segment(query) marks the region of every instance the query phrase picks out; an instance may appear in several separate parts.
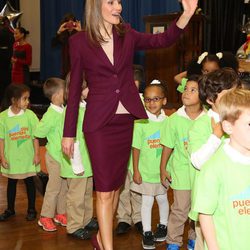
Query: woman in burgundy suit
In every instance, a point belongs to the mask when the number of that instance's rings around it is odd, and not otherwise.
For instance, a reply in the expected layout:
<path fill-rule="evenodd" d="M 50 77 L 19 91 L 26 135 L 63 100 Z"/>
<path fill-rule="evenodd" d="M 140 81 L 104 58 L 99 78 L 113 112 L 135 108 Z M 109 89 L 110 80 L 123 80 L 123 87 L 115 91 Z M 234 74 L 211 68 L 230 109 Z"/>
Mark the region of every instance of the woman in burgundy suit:
<path fill-rule="evenodd" d="M 92 238 L 92 243 L 96 249 L 113 250 L 113 217 L 116 209 L 120 188 L 125 180 L 128 159 L 130 154 L 134 119 L 148 118 L 146 114 L 133 79 L 133 57 L 136 50 L 168 47 L 177 40 L 193 14 L 196 8 L 198 0 L 182 0 L 184 12 L 178 20 L 171 25 L 166 32 L 159 34 L 152 34 L 140 33 L 131 28 L 128 24 L 121 23 L 121 15 L 122 8 L 120 0 L 86 0 L 85 13 L 85 24 L 84 31 L 77 33 L 70 38 L 71 78 L 68 103 L 64 128 L 64 135 L 62 146 L 64 153 L 70 157 L 73 156 L 79 101 L 81 92 L 82 72 L 84 71 L 88 83 L 89 91 L 83 129 L 92 165 L 97 197 L 96 205 L 99 228 L 99 232 L 96 237 Z"/>

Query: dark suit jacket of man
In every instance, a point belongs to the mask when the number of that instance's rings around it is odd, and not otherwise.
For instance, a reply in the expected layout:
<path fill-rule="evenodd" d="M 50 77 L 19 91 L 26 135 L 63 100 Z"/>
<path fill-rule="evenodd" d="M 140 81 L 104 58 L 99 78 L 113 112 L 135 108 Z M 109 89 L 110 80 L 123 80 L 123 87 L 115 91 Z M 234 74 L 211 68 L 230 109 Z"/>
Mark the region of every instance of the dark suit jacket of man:
<path fill-rule="evenodd" d="M 160 48 L 171 46 L 179 37 L 183 30 L 177 27 L 175 22 L 163 33 L 159 34 L 139 33 L 126 24 L 127 31 L 124 37 L 120 37 L 114 27 L 113 31 L 114 47 L 114 64 L 111 63 L 101 46 L 92 45 L 88 40 L 86 32 L 79 32 L 70 38 L 71 77 L 64 129 L 64 137 L 75 137 L 79 103 L 81 93 L 82 77 L 82 72 L 85 71 L 85 77 L 88 83 L 89 91 L 83 127 L 84 132 L 93 132 L 103 127 L 111 120 L 115 113 L 119 100 L 129 112 L 138 119 L 146 119 L 147 117 L 145 110 L 139 96 L 138 91 L 135 85 L 133 77 L 133 64 L 134 52 L 137 50 Z"/>

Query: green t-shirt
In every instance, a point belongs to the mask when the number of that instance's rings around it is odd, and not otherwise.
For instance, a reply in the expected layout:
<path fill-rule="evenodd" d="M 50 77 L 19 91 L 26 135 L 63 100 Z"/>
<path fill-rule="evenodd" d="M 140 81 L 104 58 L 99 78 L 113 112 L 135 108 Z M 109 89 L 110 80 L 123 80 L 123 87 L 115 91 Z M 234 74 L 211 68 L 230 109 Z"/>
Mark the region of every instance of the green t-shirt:
<path fill-rule="evenodd" d="M 250 227 L 250 157 L 245 157 L 226 143 L 222 146 L 221 146 L 211 158 L 204 165 L 197 181 L 197 192 L 194 204 L 194 211 L 205 214 L 212 215 L 215 227 L 216 235 L 220 250 L 232 250 L 239 249 L 245 250 L 250 248 L 250 239 L 249 235 Z"/>
<path fill-rule="evenodd" d="M 154 183 L 160 183 L 160 164 L 162 149 L 160 142 L 160 132 L 161 128 L 167 120 L 167 117 L 162 121 L 153 121 L 148 119 L 146 120 L 139 120 L 135 121 L 133 137 L 132 147 L 136 148 L 140 150 L 139 165 L 139 170 L 142 177 L 143 182 Z"/>
<path fill-rule="evenodd" d="M 211 118 L 209 115 L 205 114 L 196 121 L 189 131 L 189 141 L 188 150 L 190 154 L 190 155 L 194 152 L 198 151 L 207 141 L 213 132 L 211 122 Z M 190 169 L 192 172 L 191 176 L 190 174 L 191 180 L 191 191 L 192 189 L 191 196 L 191 209 L 189 215 L 189 217 L 193 220 L 197 221 L 198 219 L 198 214 L 194 211 L 193 210 L 193 201 L 195 200 L 196 194 L 196 183 L 198 179 L 200 171 L 193 167 L 193 166 L 190 161 Z M 222 140 L 224 140 L 224 137 L 222 137 Z"/>
<path fill-rule="evenodd" d="M 190 165 L 188 150 L 189 139 L 188 138 L 188 132 L 190 128 L 197 120 L 192 120 L 186 116 L 185 116 L 180 113 L 185 111 L 182 107 L 178 111 L 171 115 L 165 124 L 162 128 L 161 133 L 161 144 L 169 148 L 174 149 L 170 158 L 167 165 L 167 169 L 170 174 L 172 178 L 171 187 L 172 189 L 181 190 L 191 190 L 190 174 L 195 171 Z"/>
<path fill-rule="evenodd" d="M 40 170 L 40 165 L 35 166 L 33 163 L 34 157 L 34 145 L 33 147 L 34 132 L 35 128 L 38 123 L 38 119 L 34 112 L 29 109 L 25 110 L 23 114 L 11 117 L 8 115 L 9 109 L 8 109 L 0 113 L 0 138 L 4 140 L 4 154 L 7 161 L 9 165 L 8 169 L 1 167 L 1 172 L 9 175 L 14 174 L 19 174 L 34 173 Z"/>
<path fill-rule="evenodd" d="M 79 113 L 78 117 L 77 126 L 76 140 L 79 141 L 81 155 L 82 157 L 82 161 L 84 168 L 84 174 L 83 176 L 79 176 L 75 175 L 72 169 L 70 160 L 67 156 L 63 154 L 62 157 L 61 176 L 65 178 L 79 178 L 88 177 L 92 176 L 92 169 L 91 165 L 88 151 L 87 147 L 82 130 L 82 125 L 85 112 L 85 108 L 83 107 L 79 107 Z M 65 111 L 64 113 L 64 119 L 65 117 Z M 64 121 L 61 125 L 63 126 Z"/>
<path fill-rule="evenodd" d="M 62 131 L 61 133 L 62 127 L 59 125 L 61 125 L 63 117 L 63 113 L 56 110 L 51 106 L 49 106 L 49 107 L 45 114 L 44 114 L 37 127 L 34 135 L 39 138 L 47 138 L 47 141 L 46 148 L 48 152 L 53 158 L 55 160 L 59 163 L 61 163 L 61 156 L 62 152 L 61 147 L 61 142 L 62 136 L 61 138 Z"/>

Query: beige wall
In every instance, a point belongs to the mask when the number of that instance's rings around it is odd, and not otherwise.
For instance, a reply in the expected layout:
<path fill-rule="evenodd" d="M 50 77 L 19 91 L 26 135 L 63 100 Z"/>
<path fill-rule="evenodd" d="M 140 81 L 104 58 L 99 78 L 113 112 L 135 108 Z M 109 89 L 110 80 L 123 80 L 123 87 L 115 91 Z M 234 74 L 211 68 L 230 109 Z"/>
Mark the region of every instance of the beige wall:
<path fill-rule="evenodd" d="M 20 11 L 23 13 L 20 19 L 21 25 L 27 29 L 30 33 L 27 39 L 27 40 L 32 46 L 32 64 L 30 68 L 30 71 L 40 71 L 40 0 L 20 0 Z"/>

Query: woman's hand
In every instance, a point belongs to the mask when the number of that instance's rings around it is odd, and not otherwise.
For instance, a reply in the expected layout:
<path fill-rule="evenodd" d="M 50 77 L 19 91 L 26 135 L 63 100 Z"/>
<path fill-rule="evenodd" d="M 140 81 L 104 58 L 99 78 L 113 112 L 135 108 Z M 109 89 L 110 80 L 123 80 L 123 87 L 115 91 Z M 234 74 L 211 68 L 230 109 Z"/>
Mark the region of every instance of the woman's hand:
<path fill-rule="evenodd" d="M 59 28 L 57 32 L 58 35 L 65 31 L 66 29 L 67 31 L 67 22 L 66 22 L 62 24 Z"/>
<path fill-rule="evenodd" d="M 197 7 L 198 1 L 199 0 L 182 0 L 182 3 L 184 11 L 183 12 L 176 24 L 180 29 L 184 29 L 188 23 L 195 11 Z"/>
<path fill-rule="evenodd" d="M 73 158 L 74 150 L 74 138 L 72 137 L 63 137 L 62 142 L 62 149 L 63 153 L 69 157 L 70 159 Z"/>

